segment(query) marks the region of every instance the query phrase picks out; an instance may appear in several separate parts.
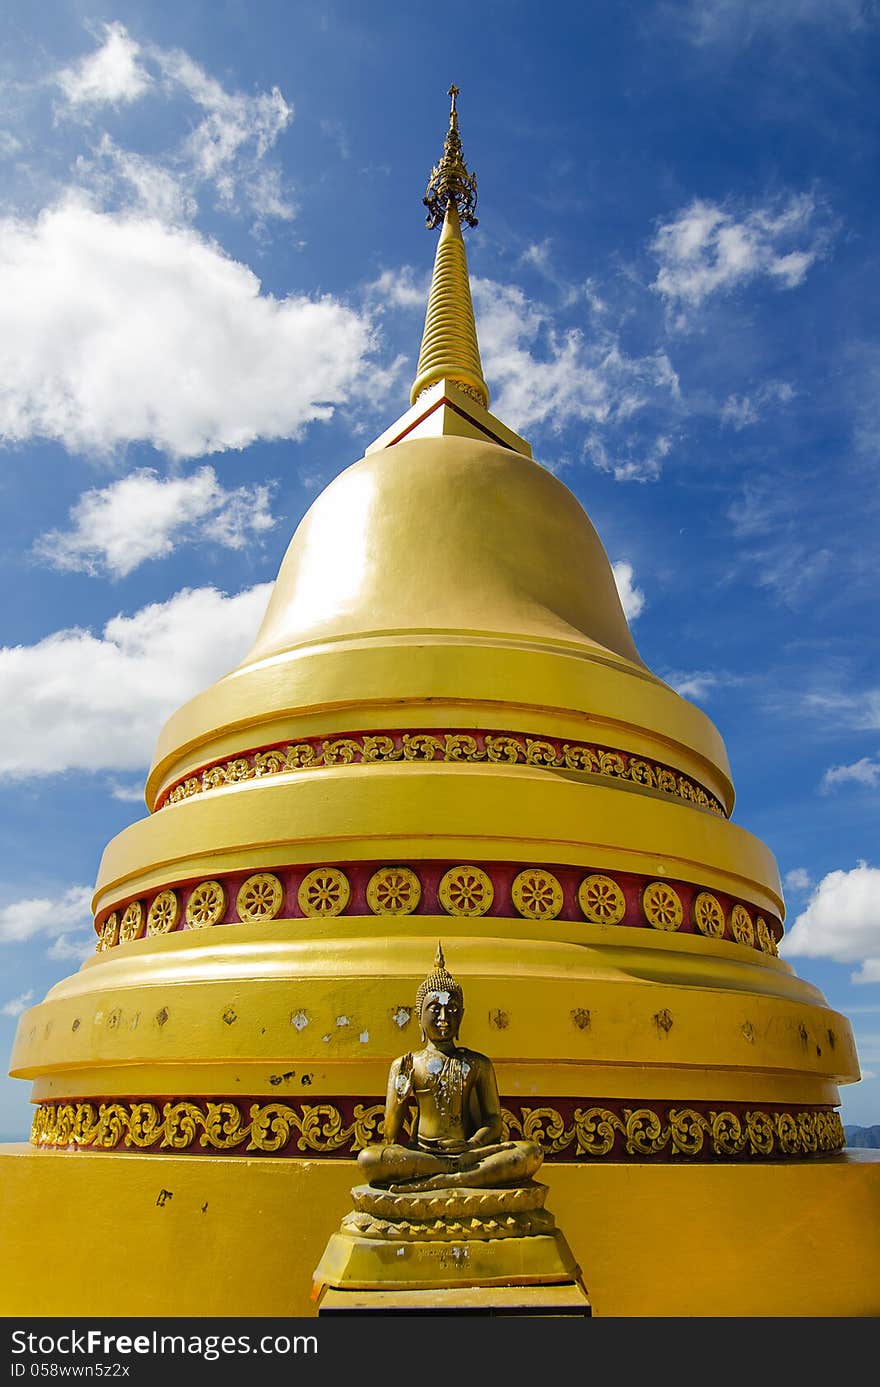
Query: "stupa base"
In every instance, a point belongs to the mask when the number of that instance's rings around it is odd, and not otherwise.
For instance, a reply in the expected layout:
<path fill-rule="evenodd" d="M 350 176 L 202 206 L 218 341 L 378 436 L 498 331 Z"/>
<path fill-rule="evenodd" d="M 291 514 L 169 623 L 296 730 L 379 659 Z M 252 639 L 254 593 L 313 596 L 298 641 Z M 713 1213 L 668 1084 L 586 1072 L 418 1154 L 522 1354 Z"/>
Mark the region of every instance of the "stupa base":
<path fill-rule="evenodd" d="M 355 1167 L 351 1160 L 39 1149 L 23 1144 L 0 1147 L 0 1315 L 23 1317 L 140 1316 L 155 1317 L 315 1317 L 311 1277 L 349 1199 Z M 547 1162 L 540 1168 L 550 1205 L 585 1278 L 593 1317 L 874 1317 L 880 1314 L 880 1151 L 849 1151 L 838 1157 L 758 1163 Z M 70 1249 L 83 1249 L 85 1276 Z"/>

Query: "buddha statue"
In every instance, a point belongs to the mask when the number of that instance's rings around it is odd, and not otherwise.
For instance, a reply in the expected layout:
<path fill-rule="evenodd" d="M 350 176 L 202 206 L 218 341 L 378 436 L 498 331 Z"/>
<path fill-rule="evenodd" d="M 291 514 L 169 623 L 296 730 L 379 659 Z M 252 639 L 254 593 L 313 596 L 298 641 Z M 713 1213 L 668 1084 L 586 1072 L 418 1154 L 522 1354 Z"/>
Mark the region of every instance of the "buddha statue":
<path fill-rule="evenodd" d="M 381 1307 L 435 1306 L 438 1295 L 463 1295 L 462 1306 L 551 1305 L 554 1312 L 591 1313 L 578 1264 L 545 1204 L 547 1187 L 532 1178 L 544 1158 L 542 1148 L 532 1140 L 503 1140 L 502 1112 L 493 1063 L 486 1055 L 457 1044 L 464 1008 L 462 987 L 448 971 L 439 943 L 434 966 L 417 990 L 416 1008 L 422 1047 L 395 1059 L 390 1068 L 384 1116 L 384 1143 L 368 1145 L 358 1154 L 358 1170 L 365 1181 L 351 1189 L 353 1206 L 329 1240 L 313 1277 L 312 1299 L 328 1310 L 352 1304 L 352 1293 L 368 1293 L 358 1307 L 367 1309 L 371 1292 L 382 1292 Z M 414 1103 L 418 1112 L 406 1145 L 407 1118 Z"/>
<path fill-rule="evenodd" d="M 357 1164 L 370 1185 L 403 1194 L 465 1186 L 474 1189 L 520 1185 L 529 1181 L 544 1159 L 540 1145 L 528 1140 L 503 1140 L 501 1107 L 493 1064 L 486 1055 L 457 1044 L 464 1011 L 463 990 L 447 969 L 439 942 L 434 967 L 417 989 L 416 1008 L 423 1048 L 396 1058 L 390 1067 L 384 1117 L 385 1144 L 373 1144 L 360 1151 Z M 400 1141 L 413 1099 L 419 1109 L 410 1146 Z"/>

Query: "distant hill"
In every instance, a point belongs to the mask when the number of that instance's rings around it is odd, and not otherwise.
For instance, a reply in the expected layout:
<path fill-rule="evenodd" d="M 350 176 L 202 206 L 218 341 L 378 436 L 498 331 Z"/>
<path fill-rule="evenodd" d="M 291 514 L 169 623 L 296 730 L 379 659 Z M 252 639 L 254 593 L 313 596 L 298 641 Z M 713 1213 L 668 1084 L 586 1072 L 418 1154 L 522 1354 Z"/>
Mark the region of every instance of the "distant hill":
<path fill-rule="evenodd" d="M 865 1148 L 880 1149 L 880 1126 L 876 1125 L 868 1127 L 845 1125 L 844 1130 L 847 1146 Z"/>

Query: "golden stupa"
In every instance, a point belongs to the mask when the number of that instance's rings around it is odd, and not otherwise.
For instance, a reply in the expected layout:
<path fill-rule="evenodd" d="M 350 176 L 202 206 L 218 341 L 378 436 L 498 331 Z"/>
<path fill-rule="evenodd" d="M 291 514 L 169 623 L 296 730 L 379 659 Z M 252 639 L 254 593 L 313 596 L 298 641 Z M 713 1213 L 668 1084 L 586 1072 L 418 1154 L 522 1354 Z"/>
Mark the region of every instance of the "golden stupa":
<path fill-rule="evenodd" d="M 474 323 L 461 221 L 473 223 L 477 183 L 462 162 L 454 90 L 449 135 L 427 191 L 428 225 L 442 224 L 411 408 L 320 494 L 293 535 L 253 648 L 239 666 L 180 709 L 162 730 L 145 790 L 149 812 L 106 846 L 93 896 L 97 954 L 20 1018 L 10 1072 L 33 1085 L 32 1142 L 0 1148 L 3 1315 L 311 1316 L 311 1274 L 347 1200 L 357 1151 L 379 1138 L 388 1063 L 414 1040 L 413 1000 L 440 937 L 467 994 L 466 1041 L 495 1060 L 507 1134 L 541 1143 L 552 1206 L 585 1279 L 594 1316 L 854 1316 L 880 1313 L 880 1161 L 845 1151 L 837 1086 L 860 1077 L 849 1022 L 777 955 L 785 906 L 772 853 L 730 818 L 734 795 L 723 741 L 710 720 L 646 668 L 635 647 L 602 543 L 573 493 L 532 458 L 529 445 L 491 414 Z"/>

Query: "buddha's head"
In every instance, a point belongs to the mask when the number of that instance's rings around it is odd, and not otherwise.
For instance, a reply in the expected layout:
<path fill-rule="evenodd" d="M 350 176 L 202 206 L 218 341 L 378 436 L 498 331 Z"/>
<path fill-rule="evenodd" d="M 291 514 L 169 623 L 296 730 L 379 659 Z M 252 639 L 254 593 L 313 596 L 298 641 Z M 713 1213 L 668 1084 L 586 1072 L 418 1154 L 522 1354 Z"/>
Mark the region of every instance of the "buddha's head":
<path fill-rule="evenodd" d="M 447 970 L 441 946 L 439 942 L 434 966 L 420 985 L 416 998 L 416 1011 L 423 1039 L 427 1038 L 437 1043 L 454 1041 L 457 1037 L 464 1010 L 462 987 Z"/>

